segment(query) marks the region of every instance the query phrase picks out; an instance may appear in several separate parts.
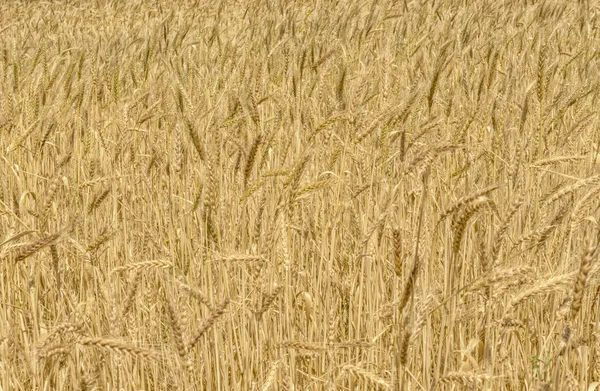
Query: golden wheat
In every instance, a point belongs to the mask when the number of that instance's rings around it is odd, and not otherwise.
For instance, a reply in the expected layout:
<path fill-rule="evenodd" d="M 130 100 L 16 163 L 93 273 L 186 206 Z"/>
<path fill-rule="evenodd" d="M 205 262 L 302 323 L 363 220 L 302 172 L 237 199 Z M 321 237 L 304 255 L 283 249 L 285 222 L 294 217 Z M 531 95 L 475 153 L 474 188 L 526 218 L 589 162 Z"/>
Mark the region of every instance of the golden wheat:
<path fill-rule="evenodd" d="M 597 27 L 598 2 L 536 1 L 325 1 L 317 2 L 164 0 L 36 2 L 0 1 L 0 390 L 373 390 L 543 390 L 594 389 L 600 381 L 600 281 L 597 243 L 600 203 L 598 115 L 600 31 Z"/>

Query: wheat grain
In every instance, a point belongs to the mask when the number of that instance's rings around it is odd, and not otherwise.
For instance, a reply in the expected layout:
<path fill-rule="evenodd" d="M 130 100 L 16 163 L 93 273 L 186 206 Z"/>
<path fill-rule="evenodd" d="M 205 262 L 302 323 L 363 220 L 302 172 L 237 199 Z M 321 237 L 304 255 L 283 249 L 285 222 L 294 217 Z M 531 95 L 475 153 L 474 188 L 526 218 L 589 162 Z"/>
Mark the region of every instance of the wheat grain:
<path fill-rule="evenodd" d="M 189 351 L 198 343 L 200 339 L 214 324 L 224 313 L 226 308 L 231 300 L 226 299 L 212 311 L 210 316 L 203 322 L 194 336 L 190 340 L 187 344 Z"/>
<path fill-rule="evenodd" d="M 91 347 L 112 352 L 141 357 L 147 359 L 156 360 L 160 359 L 160 355 L 158 352 L 148 349 L 133 346 L 121 341 L 97 337 L 83 337 L 77 340 L 77 343 L 83 346 Z"/>
<path fill-rule="evenodd" d="M 582 257 L 580 266 L 573 289 L 571 311 L 571 319 L 575 318 L 581 308 L 583 296 L 588 277 L 592 268 L 592 261 L 598 251 L 599 245 L 597 244 L 591 244 L 584 253 Z"/>
<path fill-rule="evenodd" d="M 118 267 L 112 270 L 113 273 L 128 271 L 138 271 L 136 272 L 143 271 L 153 269 L 153 268 L 164 269 L 172 268 L 173 264 L 169 261 L 160 259 L 158 260 L 152 260 L 133 263 Z"/>
<path fill-rule="evenodd" d="M 360 367 L 355 365 L 347 364 L 342 369 L 342 370 L 350 373 L 357 377 L 364 379 L 369 382 L 378 387 L 386 389 L 390 389 L 392 388 L 391 384 L 384 379 L 373 373 Z"/>
<path fill-rule="evenodd" d="M 61 235 L 61 231 L 53 234 L 48 235 L 34 242 L 29 243 L 23 246 L 14 256 L 15 262 L 20 262 L 31 256 L 43 248 L 57 241 Z"/>
<path fill-rule="evenodd" d="M 439 221 L 443 220 L 447 217 L 453 214 L 457 211 L 465 207 L 469 204 L 477 200 L 498 188 L 498 186 L 490 186 L 470 195 L 461 198 L 450 207 L 448 208 L 440 214 Z"/>

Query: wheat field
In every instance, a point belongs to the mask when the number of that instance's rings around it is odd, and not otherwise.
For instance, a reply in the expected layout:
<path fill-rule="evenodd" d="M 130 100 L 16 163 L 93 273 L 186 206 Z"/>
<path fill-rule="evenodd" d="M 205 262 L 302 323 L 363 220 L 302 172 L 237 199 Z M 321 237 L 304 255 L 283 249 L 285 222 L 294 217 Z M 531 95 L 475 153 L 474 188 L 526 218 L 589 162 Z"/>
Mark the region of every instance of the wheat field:
<path fill-rule="evenodd" d="M 600 3 L 588 0 L 368 1 L 150 1 L 9 1 L 0 4 L 0 390 L 427 390 L 492 390 L 600 391 L 600 114 Z"/>

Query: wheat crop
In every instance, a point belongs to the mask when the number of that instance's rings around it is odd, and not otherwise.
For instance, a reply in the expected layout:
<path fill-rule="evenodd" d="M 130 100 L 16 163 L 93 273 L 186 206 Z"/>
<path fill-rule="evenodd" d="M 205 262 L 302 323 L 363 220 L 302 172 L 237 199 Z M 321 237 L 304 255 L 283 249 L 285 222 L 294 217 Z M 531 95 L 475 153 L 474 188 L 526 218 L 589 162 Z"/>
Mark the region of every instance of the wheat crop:
<path fill-rule="evenodd" d="M 0 390 L 375 390 L 594 390 L 600 383 L 600 119 L 600 3 L 588 0 L 366 1 L 93 0 L 37 1 L 0 1 Z"/>

